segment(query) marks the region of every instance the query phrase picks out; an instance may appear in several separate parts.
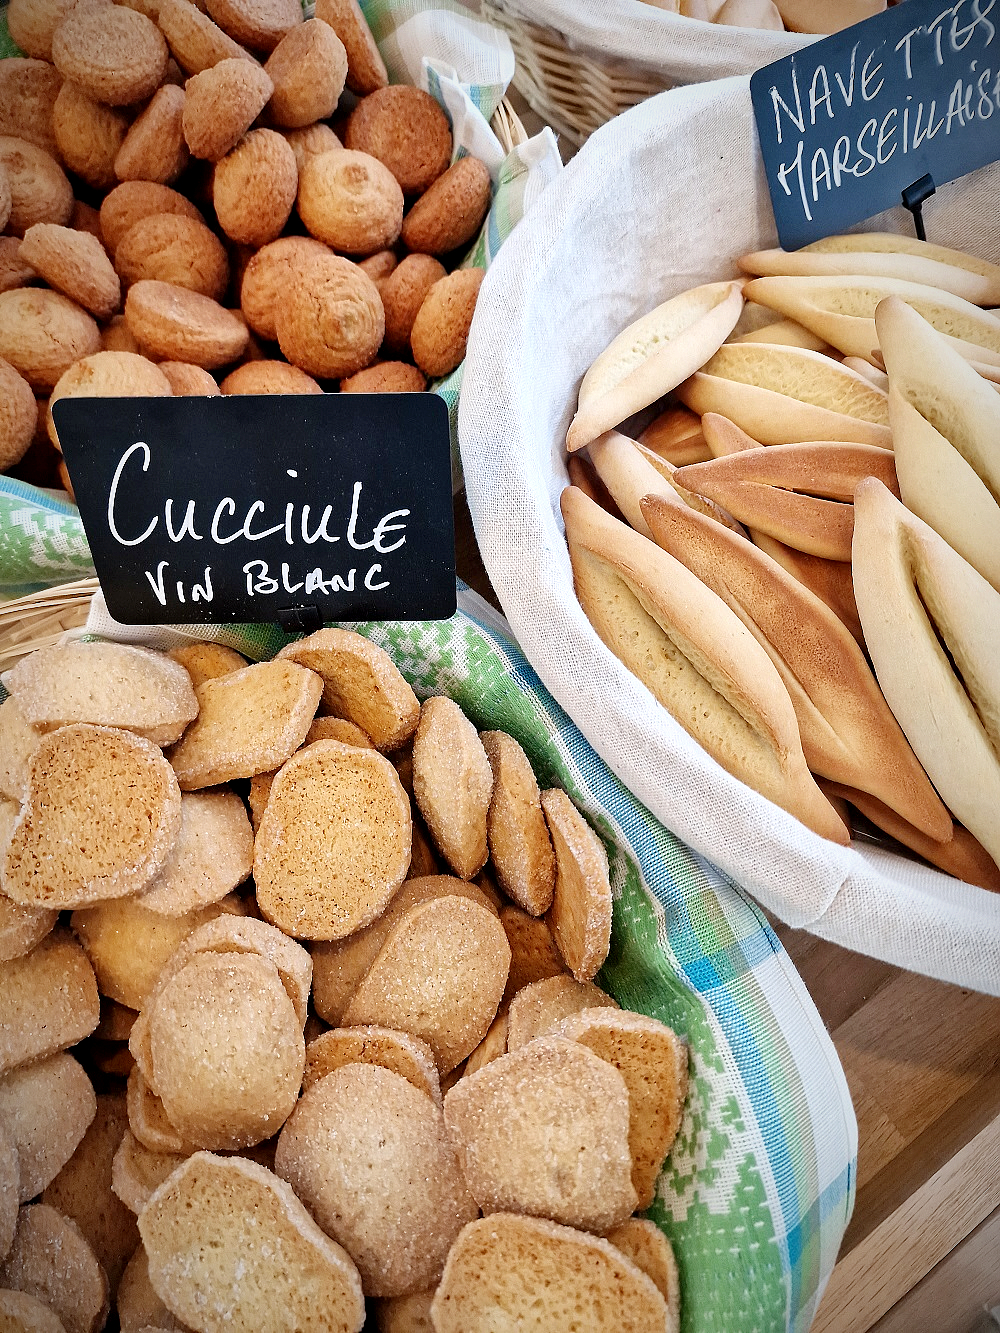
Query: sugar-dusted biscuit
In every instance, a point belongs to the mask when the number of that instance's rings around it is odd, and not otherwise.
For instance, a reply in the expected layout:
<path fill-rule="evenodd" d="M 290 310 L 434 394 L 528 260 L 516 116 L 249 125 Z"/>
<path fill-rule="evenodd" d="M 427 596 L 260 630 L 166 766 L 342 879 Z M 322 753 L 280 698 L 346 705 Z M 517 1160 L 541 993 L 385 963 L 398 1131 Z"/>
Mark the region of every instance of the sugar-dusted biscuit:
<path fill-rule="evenodd" d="M 142 355 L 126 351 L 101 350 L 74 363 L 57 381 L 44 412 L 49 437 L 56 448 L 61 448 L 51 406 L 64 397 L 172 397 L 171 384 L 154 363 Z M 111 699 L 102 699 L 100 689 L 102 660 L 100 653 L 76 658 L 80 671 L 97 673 L 93 690 L 86 701 L 95 700 L 95 718 L 63 720 L 94 720 L 106 701 L 109 711 L 123 717 L 135 717 L 134 705 L 148 689 L 162 708 L 166 704 L 161 690 L 172 687 L 173 696 L 184 695 L 186 711 L 190 711 L 189 697 L 179 676 L 175 685 L 171 680 L 171 673 L 161 671 L 159 682 L 143 666 L 142 659 L 135 659 L 134 678 L 126 676 L 104 681 L 114 693 Z M 166 744 L 177 737 L 188 719 L 177 717 L 148 727 L 137 722 L 128 728 L 146 736 L 158 744 Z M 142 652 L 122 645 L 97 645 L 81 644 L 80 647 L 124 647 L 125 651 Z M 130 698 L 134 708 L 127 706 Z M 122 721 L 111 725 L 125 725 Z"/>
<path fill-rule="evenodd" d="M 279 1136 L 274 1170 L 289 1183 L 325 1231 L 341 1243 L 358 1266 L 366 1296 L 385 1297 L 426 1289 L 441 1273 L 450 1246 L 464 1224 L 476 1216 L 477 1208 L 465 1185 L 448 1141 L 441 1109 L 400 1074 L 373 1064 L 348 1064 L 327 1075 L 307 1089 Z"/>
<path fill-rule="evenodd" d="M 284 299 L 300 261 L 310 254 L 329 255 L 329 249 L 321 242 L 309 237 L 290 236 L 280 238 L 263 246 L 252 255 L 243 273 L 240 291 L 241 308 L 249 326 L 262 337 L 272 341 L 276 340 L 275 315 L 276 308 Z"/>
<path fill-rule="evenodd" d="M 348 393 L 383 393 L 422 392 L 426 389 L 427 381 L 423 373 L 416 367 L 404 362 L 380 362 L 358 372 L 352 376 L 340 381 L 340 391 Z"/>
<path fill-rule="evenodd" d="M 77 1225 L 49 1205 L 39 1203 L 25 1206 L 20 1210 L 13 1245 L 6 1259 L 0 1265 L 0 1287 L 23 1291 L 47 1304 L 61 1321 L 67 1333 L 98 1333 L 103 1328 L 109 1307 L 107 1278 L 94 1252 Z"/>
<path fill-rule="evenodd" d="M 175 1153 L 187 1157 L 198 1147 L 185 1139 L 167 1117 L 161 1101 L 149 1086 L 138 1065 L 134 1064 L 127 1078 L 126 1098 L 129 1128 L 140 1144 L 151 1151 Z"/>
<path fill-rule="evenodd" d="M 0 991 L 4 995 L 5 1021 L 0 1031 L 0 1074 L 72 1046 L 93 1031 L 99 1020 L 99 999 L 93 969 L 83 951 L 66 929 L 56 928 L 28 955 L 0 963 Z"/>
<path fill-rule="evenodd" d="M 503 731 L 483 732 L 480 737 L 492 768 L 494 781 L 487 822 L 488 843 L 493 867 L 502 890 L 516 903 L 534 916 L 540 916 L 551 904 L 555 882 L 555 858 L 542 809 L 539 789 L 531 764 L 518 742 Z"/>
<path fill-rule="evenodd" d="M 480 267 L 454 271 L 438 281 L 428 292 L 411 327 L 410 344 L 416 364 L 431 378 L 442 377 L 456 368 L 464 358 L 468 336 L 484 272 Z"/>
<path fill-rule="evenodd" d="M 352 92 L 362 96 L 388 84 L 388 75 L 381 54 L 357 0 L 317 0 L 316 17 L 331 26 L 345 47 L 348 62 L 347 85 Z"/>
<path fill-rule="evenodd" d="M 112 1299 L 122 1272 L 139 1242 L 134 1216 L 111 1190 L 112 1160 L 128 1127 L 124 1091 L 98 1094 L 96 1114 L 70 1159 L 42 1194 L 42 1201 L 74 1221 L 93 1250 L 108 1279 Z"/>
<path fill-rule="evenodd" d="M 119 899 L 73 912 L 71 925 L 93 967 L 101 993 L 136 1011 L 141 1009 L 164 965 L 184 939 L 200 926 L 222 914 L 245 915 L 246 909 L 235 895 L 208 907 L 177 917 L 165 917 L 144 907 L 140 898 Z"/>
<path fill-rule="evenodd" d="M 7 22 L 10 35 L 14 42 L 30 57 L 48 62 L 52 61 L 52 35 L 64 15 L 77 0 L 10 0 L 7 10 Z"/>
<path fill-rule="evenodd" d="M 509 969 L 510 949 L 496 915 L 467 897 L 448 896 L 419 904 L 408 910 L 391 930 L 377 956 L 349 1000 L 342 1019 L 345 1027 L 370 1024 L 396 1027 L 424 1040 L 432 1049 L 441 1075 L 450 1072 L 476 1048 L 484 1037 L 497 1012 Z"/>
<path fill-rule="evenodd" d="M 267 108 L 273 125 L 289 128 L 303 128 L 333 115 L 345 83 L 347 74 L 347 55 L 343 44 L 332 28 L 319 19 L 312 19 L 290 30 L 274 49 L 264 67 L 274 83 L 274 91 Z"/>
<path fill-rule="evenodd" d="M 337 740 L 344 744 L 359 747 L 365 749 L 376 748 L 371 739 L 360 727 L 346 719 L 325 715 L 315 718 L 307 734 L 305 743 L 310 744 L 317 740 Z"/>
<path fill-rule="evenodd" d="M 22 241 L 21 256 L 49 285 L 78 303 L 100 320 L 109 319 L 118 309 L 120 302 L 120 283 L 106 252 L 100 242 L 89 233 L 49 223 L 38 223 L 28 229 Z"/>
<path fill-rule="evenodd" d="M 237 58 L 226 58 L 190 78 L 186 84 L 182 120 L 184 137 L 192 156 L 216 163 L 235 146 L 263 109 L 273 91 L 273 83 L 265 71 L 255 63 Z"/>
<path fill-rule="evenodd" d="M 316 672 L 323 680 L 323 706 L 326 712 L 353 722 L 369 736 L 377 749 L 384 751 L 395 750 L 413 734 L 420 716 L 420 705 L 415 694 L 387 652 L 364 636 L 341 629 L 323 629 L 285 646 L 277 657 L 296 662 Z"/>
<path fill-rule="evenodd" d="M 232 150 L 216 163 L 213 184 L 213 201 L 220 228 L 233 240 L 243 244 L 260 246 L 276 239 L 284 228 L 295 202 L 298 183 L 298 171 L 294 153 L 283 137 L 274 130 L 261 128 L 249 131 Z"/>
<path fill-rule="evenodd" d="M 444 696 L 434 696 L 423 702 L 413 742 L 414 797 L 436 845 L 457 875 L 471 879 L 485 864 L 487 857 L 487 815 L 493 783 L 492 769 L 475 727 L 456 702 Z"/>
<path fill-rule="evenodd" d="M 466 245 L 475 237 L 489 209 L 492 187 L 489 171 L 481 160 L 473 156 L 464 156 L 439 176 L 409 210 L 403 224 L 402 233 L 403 242 L 411 251 L 436 255 L 446 254 Z"/>
<path fill-rule="evenodd" d="M 65 1327 L 50 1306 L 36 1297 L 25 1292 L 10 1290 L 0 1290 L 0 1318 L 3 1322 L 3 1327 L 11 1329 L 11 1333 L 66 1333 Z"/>
<path fill-rule="evenodd" d="M 116 183 L 114 163 L 130 126 L 130 117 L 124 110 L 106 105 L 72 81 L 65 80 L 54 103 L 52 119 L 53 132 L 59 156 L 64 166 L 96 189 L 105 190 Z"/>
<path fill-rule="evenodd" d="M 401 1297 L 387 1298 L 374 1302 L 374 1311 L 377 1330 L 381 1333 L 432 1333 L 433 1327 L 431 1320 L 430 1311 L 435 1288 Z"/>
<path fill-rule="evenodd" d="M 68 298 L 48 289 L 24 287 L 0 293 L 0 356 L 7 361 L 26 379 L 33 390 L 42 395 L 51 390 L 64 372 L 76 361 L 100 350 L 100 336 L 97 324 L 89 314 Z"/>
<path fill-rule="evenodd" d="M 607 855 L 603 844 L 563 790 L 552 789 L 542 793 L 541 800 L 556 856 L 556 883 L 554 897 L 547 919 L 563 958 L 578 981 L 592 980 L 606 958 L 610 945 L 612 902 Z"/>
<path fill-rule="evenodd" d="M 149 1280 L 148 1261 L 144 1247 L 140 1241 L 122 1276 L 117 1290 L 117 1312 L 122 1333 L 142 1333 L 150 1329 L 183 1332 L 187 1327 L 174 1317 L 154 1290 Z M 181 1165 L 182 1157 L 176 1164 Z"/>
<path fill-rule="evenodd" d="M 402 190 L 392 173 L 374 156 L 345 148 L 307 159 L 298 182 L 298 211 L 303 223 L 311 234 L 341 252 L 354 255 L 369 255 L 393 244 L 399 236 L 402 225 L 404 203 Z"/>
<path fill-rule="evenodd" d="M 276 777 L 256 837 L 254 867 L 258 905 L 264 916 L 292 935 L 313 939 L 338 939 L 364 927 L 380 914 L 405 878 L 409 862 L 411 831 L 409 802 L 391 763 L 377 752 L 330 741 L 317 741 L 289 760 Z"/>
<path fill-rule="evenodd" d="M 617 1009 L 589 1008 L 568 1017 L 549 1030 L 551 1036 L 561 1036 L 582 1043 L 621 1072 L 628 1088 L 630 1112 L 629 1146 L 632 1157 L 632 1178 L 641 1210 L 649 1207 L 653 1200 L 657 1177 L 680 1128 L 688 1083 L 688 1047 L 667 1025 L 647 1016 Z"/>
<path fill-rule="evenodd" d="M 376 1064 L 401 1076 L 439 1105 L 441 1101 L 440 1081 L 431 1049 L 417 1038 L 393 1029 L 374 1026 L 333 1028 L 317 1037 L 307 1045 L 303 1090 L 345 1064 Z"/>
<path fill-rule="evenodd" d="M 144 181 L 124 181 L 104 197 L 100 210 L 101 231 L 109 254 L 113 257 L 120 241 L 140 219 L 156 214 L 173 213 L 204 222 L 203 217 L 194 204 L 183 195 L 166 185 Z"/>
<path fill-rule="evenodd" d="M 506 1009 L 502 1006 L 482 1041 L 468 1057 L 463 1068 L 463 1077 L 471 1074 L 507 1052 L 507 1043 L 508 1015 Z"/>
<path fill-rule="evenodd" d="M 45 59 L 6 57 L 0 64 L 0 135 L 10 135 L 36 144 L 50 154 L 55 154 L 56 144 L 52 126 L 52 110 L 63 80 L 58 71 Z"/>
<path fill-rule="evenodd" d="M 15 1235 L 19 1204 L 19 1158 L 17 1144 L 7 1131 L 4 1121 L 0 1118 L 0 1261 L 9 1253 Z"/>
<path fill-rule="evenodd" d="M 195 790 L 275 769 L 292 755 L 303 740 L 314 715 L 323 689 L 320 677 L 297 664 L 285 661 L 266 661 L 205 682 L 196 690 L 200 714 L 170 754 L 182 790 Z"/>
<path fill-rule="evenodd" d="M 189 159 L 189 151 L 184 136 L 182 123 L 185 94 L 183 89 L 171 84 L 164 84 L 157 91 L 147 106 L 130 126 L 114 161 L 114 173 L 118 180 L 145 180 L 169 185 L 184 171 Z"/>
<path fill-rule="evenodd" d="M 206 680 L 229 674 L 248 665 L 248 660 L 235 650 L 221 643 L 198 640 L 170 650 L 167 655 L 179 663 L 187 670 L 194 686 L 200 685 Z M 196 370 L 201 368 L 189 367 Z"/>
<path fill-rule="evenodd" d="M 24 905 L 13 902 L 6 894 L 0 892 L 0 963 L 23 957 L 32 951 L 53 929 L 58 917 L 57 910 Z M 9 840 L 18 811 L 17 807 L 3 800 L 0 804 L 0 857 Z"/>
<path fill-rule="evenodd" d="M 243 803 L 235 793 L 226 791 L 184 792 L 181 802 L 181 824 L 177 839 L 159 874 L 143 893 L 141 902 L 149 910 L 171 916 L 182 915 L 220 900 L 247 879 L 253 866 L 253 833 Z"/>
<path fill-rule="evenodd" d="M 431 1306 L 434 1333 L 466 1333 L 472 1329 L 492 1327 L 541 1331 L 577 1327 L 592 1333 L 647 1333 L 669 1329 L 666 1305 L 652 1280 L 608 1241 L 547 1220 L 504 1213 L 474 1221 L 464 1229 L 453 1248 Z"/>
<path fill-rule="evenodd" d="M 280 129 L 283 136 L 292 148 L 295 155 L 298 169 L 300 173 L 307 158 L 343 147 L 336 134 L 327 123 L 319 122 L 299 129 Z"/>
<path fill-rule="evenodd" d="M 206 8 L 213 19 L 233 38 L 254 51 L 272 52 L 286 34 L 304 22 L 300 0 L 206 0 Z"/>
<path fill-rule="evenodd" d="M 445 1096 L 445 1119 L 471 1192 L 485 1213 L 509 1211 L 532 1214 L 586 1230 L 604 1231 L 623 1222 L 636 1207 L 628 1142 L 629 1106 L 627 1087 L 620 1073 L 583 1046 L 563 1039 L 545 1037 L 498 1058 L 455 1085 Z"/>
<path fill-rule="evenodd" d="M 238 359 L 248 346 L 248 329 L 236 316 L 208 297 L 181 287 L 155 280 L 140 280 L 130 288 L 125 305 L 126 323 L 138 341 L 151 356 L 163 359 L 188 361 L 209 370 L 218 368 Z"/>
<path fill-rule="evenodd" d="M 357 986 L 376 958 L 391 930 L 407 911 L 416 904 L 451 895 L 467 896 L 489 910 L 489 902 L 477 886 L 448 875 L 434 874 L 407 879 L 392 899 L 387 908 L 371 925 L 341 940 L 315 942 L 311 949 L 313 961 L 313 1004 L 320 1017 L 335 1026 L 341 1023 L 347 1005 Z"/>
<path fill-rule="evenodd" d="M 138 1215 L 153 1192 L 185 1159 L 184 1154 L 167 1152 L 154 1152 L 140 1143 L 131 1130 L 127 1127 L 114 1154 L 112 1165 L 112 1189 L 119 1200 L 133 1213 Z"/>
<path fill-rule="evenodd" d="M 190 1158 L 154 1194 L 138 1219 L 152 1286 L 178 1318 L 209 1333 L 259 1333 L 263 1330 L 293 1327 L 308 1333 L 360 1333 L 365 1317 L 361 1280 L 348 1254 L 319 1228 L 290 1187 L 266 1168 L 240 1157 L 222 1158 L 201 1151 Z M 253 1219 L 254 1244 L 247 1245 L 247 1219 Z"/>
<path fill-rule="evenodd" d="M 66 174 L 53 155 L 26 140 L 13 136 L 0 136 L 0 165 L 5 171 L 11 196 L 11 206 L 6 228 L 13 235 L 23 237 L 25 231 L 36 222 L 52 222 L 64 225 L 70 218 L 73 207 L 73 191 Z"/>
<path fill-rule="evenodd" d="M 677 1264 L 670 1241 L 655 1223 L 645 1218 L 632 1217 L 608 1233 L 605 1239 L 626 1256 L 652 1280 L 667 1304 L 668 1313 L 664 1333 L 680 1333 L 680 1285 Z"/>
<path fill-rule="evenodd" d="M 512 958 L 505 999 L 509 1000 L 518 992 L 531 983 L 567 973 L 564 963 L 549 929 L 544 919 L 533 917 L 518 907 L 508 904 L 500 907 L 500 919 L 508 938 L 512 953 Z"/>
<path fill-rule="evenodd" d="M 565 1018 L 584 1009 L 604 1007 L 617 1009 L 615 1000 L 591 982 L 576 981 L 567 972 L 526 984 L 511 998 L 509 1011 L 508 1050 L 517 1050 L 535 1038 L 548 1032 Z"/>
<path fill-rule="evenodd" d="M 129 106 L 152 96 L 162 81 L 166 71 L 168 56 L 167 44 L 160 29 L 145 15 L 121 6 L 79 4 L 70 10 L 55 29 L 52 40 L 52 59 L 57 69 L 96 100 L 112 106 Z"/>
<path fill-rule="evenodd" d="M 3 684 L 17 699 L 27 720 L 44 732 L 73 722 L 132 730 L 155 743 L 164 744 L 177 738 L 197 713 L 197 704 L 187 672 L 163 653 L 123 644 L 79 641 L 35 650 L 3 675 Z M 121 396 L 122 390 L 116 386 L 108 396 Z"/>
<path fill-rule="evenodd" d="M 35 434 L 38 413 L 35 399 L 28 381 L 7 361 L 0 360 L 0 471 L 4 471 L 21 460 L 31 444 Z"/>
<path fill-rule="evenodd" d="M 384 333 L 384 315 L 377 287 L 357 266 L 345 258 L 330 253 L 309 255 L 297 266 L 284 299 L 275 310 L 275 333 L 282 352 L 291 363 L 320 378 L 337 378 L 352 374 L 369 364 L 376 355 Z"/>
<path fill-rule="evenodd" d="M 143 279 L 153 279 L 198 292 L 217 301 L 225 294 L 229 280 L 229 259 L 221 241 L 203 222 L 192 218 L 169 213 L 151 215 L 138 220 L 120 240 L 115 252 L 114 266 L 125 287 Z"/>
<path fill-rule="evenodd" d="M 161 0 L 157 22 L 166 37 L 172 55 L 187 74 L 196 75 L 225 59 L 241 59 L 255 64 L 254 58 L 248 51 L 225 32 L 201 9 L 187 0 Z"/>
<path fill-rule="evenodd" d="M 408 84 L 394 84 L 374 91 L 360 101 L 351 113 L 345 131 L 345 147 L 374 155 L 391 171 L 406 195 L 421 194 L 447 170 L 452 150 L 452 135 L 448 119 L 438 102 L 424 90 Z"/>
<path fill-rule="evenodd" d="M 90 1078 L 75 1058 L 66 1052 L 60 1052 L 47 1058 L 12 1070 L 0 1079 L 0 1121 L 16 1146 L 20 1168 L 19 1201 L 25 1203 L 40 1195 L 70 1159 L 95 1116 L 97 1104 Z"/>

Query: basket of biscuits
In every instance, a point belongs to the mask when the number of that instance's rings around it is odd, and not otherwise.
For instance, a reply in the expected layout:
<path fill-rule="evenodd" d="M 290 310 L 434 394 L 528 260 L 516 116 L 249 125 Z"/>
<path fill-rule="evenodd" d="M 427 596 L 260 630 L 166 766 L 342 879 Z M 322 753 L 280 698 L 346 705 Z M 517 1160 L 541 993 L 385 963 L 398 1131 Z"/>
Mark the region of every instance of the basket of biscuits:
<path fill-rule="evenodd" d="M 668 92 L 622 117 L 589 141 L 497 277 L 502 300 L 487 287 L 471 358 L 473 392 L 460 420 L 468 496 L 486 567 L 516 636 L 545 682 L 621 779 L 667 826 L 734 878 L 785 922 L 883 960 L 990 993 L 1000 992 L 1000 906 L 995 813 L 1000 741 L 996 732 L 999 519 L 995 456 L 1000 352 L 1000 226 L 996 167 L 985 167 L 938 192 L 921 241 L 901 208 L 788 255 L 778 247 L 744 79 Z M 481 348 L 498 337 L 515 350 L 502 366 L 486 367 Z M 484 410 L 497 397 L 514 406 L 502 420 Z M 666 224 L 684 200 L 684 228 Z"/>
<path fill-rule="evenodd" d="M 0 1311 L 18 1327 L 224 1330 L 488 1329 L 498 1317 L 521 1328 L 807 1329 L 836 1255 L 853 1199 L 857 1127 L 836 1053 L 787 955 L 745 898 L 652 818 L 606 768 L 544 688 L 492 608 L 465 590 L 452 620 L 329 626 L 300 639 L 264 625 L 207 629 L 119 626 L 94 593 L 86 626 L 32 649 L 4 672 L 0 725 L 3 863 L 0 902 Z"/>

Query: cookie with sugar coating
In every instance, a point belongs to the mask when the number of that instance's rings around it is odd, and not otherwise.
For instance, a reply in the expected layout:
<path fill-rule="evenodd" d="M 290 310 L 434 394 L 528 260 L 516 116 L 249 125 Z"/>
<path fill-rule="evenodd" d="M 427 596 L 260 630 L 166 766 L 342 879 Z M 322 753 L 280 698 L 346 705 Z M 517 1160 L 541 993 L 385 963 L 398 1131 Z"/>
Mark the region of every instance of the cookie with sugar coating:
<path fill-rule="evenodd" d="M 125 1132 L 114 1154 L 112 1165 L 112 1188 L 118 1199 L 134 1214 L 139 1214 L 153 1192 L 185 1159 L 181 1153 L 155 1152 L 142 1145 L 129 1127 Z"/>
<path fill-rule="evenodd" d="M 47 1058 L 13 1070 L 0 1079 L 0 1120 L 15 1143 L 20 1167 L 19 1200 L 24 1204 L 38 1196 L 58 1174 L 73 1154 L 96 1113 L 97 1103 L 90 1079 L 78 1061 L 67 1052 L 59 1052 Z"/>
<path fill-rule="evenodd" d="M 582 1010 L 600 1007 L 618 1008 L 615 1000 L 591 982 L 581 982 L 564 973 L 527 984 L 514 995 L 510 1002 L 508 1025 L 508 1050 L 513 1051 L 551 1030 L 564 1019 Z"/>
<path fill-rule="evenodd" d="M 645 1218 L 632 1217 L 609 1233 L 605 1239 L 624 1254 L 654 1282 L 667 1304 L 668 1315 L 664 1333 L 680 1333 L 680 1285 L 677 1264 L 670 1241 L 655 1223 Z"/>
<path fill-rule="evenodd" d="M 96 1333 L 103 1327 L 109 1308 L 108 1280 L 93 1250 L 76 1224 L 48 1205 L 39 1203 L 25 1206 L 20 1210 L 13 1245 L 6 1259 L 0 1266 L 0 1287 L 25 1291 L 38 1297 L 61 1321 L 67 1333 Z"/>
<path fill-rule="evenodd" d="M 172 916 L 182 915 L 220 900 L 248 878 L 253 865 L 253 833 L 242 801 L 233 791 L 184 792 L 181 802 L 181 825 L 177 839 L 161 871 L 143 894 L 143 905 L 152 911 Z"/>
<path fill-rule="evenodd" d="M 542 810 L 540 793 L 531 764 L 519 743 L 503 731 L 482 732 L 480 736 L 493 772 L 493 787 L 487 818 L 488 845 L 496 877 L 507 896 L 533 916 L 540 916 L 551 904 L 555 881 L 555 858 Z"/>
<path fill-rule="evenodd" d="M 53 1310 L 45 1302 L 26 1292 L 11 1290 L 0 1290 L 0 1318 L 11 1321 L 8 1326 L 19 1333 L 65 1333 L 65 1327 Z"/>
<path fill-rule="evenodd" d="M 6 1257 L 10 1250 L 16 1231 L 19 1201 L 19 1162 L 17 1145 L 0 1121 L 0 1260 Z"/>
<path fill-rule="evenodd" d="M 345 1027 L 333 1028 L 312 1040 L 306 1047 L 306 1064 L 303 1080 L 303 1092 L 326 1075 L 347 1064 L 375 1064 L 400 1075 L 440 1106 L 441 1102 L 440 1082 L 432 1051 L 423 1041 L 406 1033 L 390 1028 L 369 1025 L 355 1028 Z"/>
<path fill-rule="evenodd" d="M 288 1184 L 262 1166 L 239 1157 L 222 1158 L 200 1151 L 187 1160 L 154 1194 L 138 1219 L 152 1286 L 179 1318 L 213 1333 L 294 1326 L 308 1333 L 360 1333 L 366 1316 L 360 1274 L 344 1249 L 320 1230 Z M 253 1218 L 254 1245 L 246 1245 L 247 1218 Z"/>
<path fill-rule="evenodd" d="M 530 983 L 565 974 L 566 968 L 546 922 L 511 904 L 506 904 L 500 908 L 500 918 L 513 954 L 505 997 L 507 1001 Z"/>
<path fill-rule="evenodd" d="M 493 773 L 483 745 L 473 724 L 454 701 L 444 696 L 433 696 L 423 703 L 413 742 L 413 770 L 414 798 L 436 845 L 456 874 L 463 878 L 472 878 L 487 861 L 487 816 L 493 785 Z"/>
<path fill-rule="evenodd" d="M 53 930 L 59 914 L 53 909 L 35 907 L 16 903 L 4 894 L 0 892 L 0 963 L 26 956 Z M 19 807 L 3 799 L 0 803 L 0 854 L 2 854 L 11 835 Z"/>
<path fill-rule="evenodd" d="M 100 320 L 108 320 L 119 307 L 121 297 L 119 280 L 102 244 L 89 233 L 49 223 L 37 223 L 27 230 L 21 244 L 21 258 L 32 266 L 49 285 L 75 301 Z"/>
<path fill-rule="evenodd" d="M 195 687 L 206 680 L 225 675 L 249 665 L 248 660 L 235 650 L 223 644 L 207 641 L 196 641 L 168 651 L 168 656 L 182 665 L 188 673 Z M 201 375 L 207 374 L 196 367 L 186 367 L 185 369 L 198 370 Z"/>
<path fill-rule="evenodd" d="M 183 1332 L 186 1326 L 174 1317 L 155 1292 L 149 1280 L 148 1261 L 144 1246 L 140 1242 L 126 1267 L 118 1287 L 116 1306 L 122 1333 L 146 1333 L 150 1330 L 161 1330 L 172 1333 L 176 1330 Z M 184 1159 L 180 1158 L 175 1165 L 180 1165 Z"/>
<path fill-rule="evenodd" d="M 547 918 L 557 945 L 570 970 L 578 981 L 591 981 L 606 959 L 610 946 L 612 902 L 607 853 L 603 844 L 562 789 L 550 789 L 542 794 L 541 801 L 556 857 L 556 879 L 554 896 Z"/>

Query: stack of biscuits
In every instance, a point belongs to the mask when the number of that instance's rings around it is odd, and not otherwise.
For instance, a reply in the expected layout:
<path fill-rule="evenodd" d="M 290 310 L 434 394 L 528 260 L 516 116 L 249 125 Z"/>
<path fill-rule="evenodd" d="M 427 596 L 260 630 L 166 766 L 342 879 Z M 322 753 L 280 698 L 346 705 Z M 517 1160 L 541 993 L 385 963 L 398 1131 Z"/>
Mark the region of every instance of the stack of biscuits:
<path fill-rule="evenodd" d="M 360 1330 L 368 1313 L 380 1329 L 488 1330 L 501 1310 L 511 1327 L 677 1330 L 681 1296 L 668 1238 L 643 1217 L 685 1111 L 688 1045 L 661 1021 L 621 1009 L 595 981 L 611 946 L 612 894 L 606 845 L 564 790 L 540 787 L 524 748 L 505 731 L 481 732 L 449 697 L 418 698 L 385 651 L 355 632 L 325 628 L 255 665 L 221 644 L 195 643 L 167 654 L 116 643 L 77 641 L 35 651 L 4 674 L 0 726 L 0 1307 L 6 1327 L 97 1333 L 114 1307 L 122 1329 Z"/>
<path fill-rule="evenodd" d="M 299 0 L 212 0 L 206 10 L 186 0 L 126 5 L 97 0 L 13 0 L 7 11 L 10 33 L 27 55 L 0 61 L 0 470 L 71 489 L 49 405 L 61 397 L 413 392 L 450 373 L 461 362 L 483 270 L 459 267 L 486 216 L 493 188 L 487 167 L 475 156 L 455 156 L 450 120 L 433 97 L 413 85 L 390 85 L 382 58 L 356 0 L 318 0 L 315 18 L 304 20 Z"/>

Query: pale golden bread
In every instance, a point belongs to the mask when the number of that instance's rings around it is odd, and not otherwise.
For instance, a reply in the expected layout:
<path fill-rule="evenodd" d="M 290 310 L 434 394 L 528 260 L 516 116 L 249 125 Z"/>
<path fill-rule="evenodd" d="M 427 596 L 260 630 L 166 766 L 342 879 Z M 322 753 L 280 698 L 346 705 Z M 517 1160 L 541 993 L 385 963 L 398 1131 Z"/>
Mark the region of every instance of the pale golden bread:
<path fill-rule="evenodd" d="M 136 1215 L 142 1210 L 152 1193 L 185 1159 L 181 1153 L 154 1152 L 142 1145 L 128 1128 L 115 1152 L 112 1164 L 112 1187 L 119 1200 Z"/>
<path fill-rule="evenodd" d="M 504 999 L 508 1000 L 530 983 L 566 973 L 566 966 L 545 919 L 533 917 L 518 907 L 508 904 L 500 907 L 500 920 L 511 948 L 511 965 Z"/>

